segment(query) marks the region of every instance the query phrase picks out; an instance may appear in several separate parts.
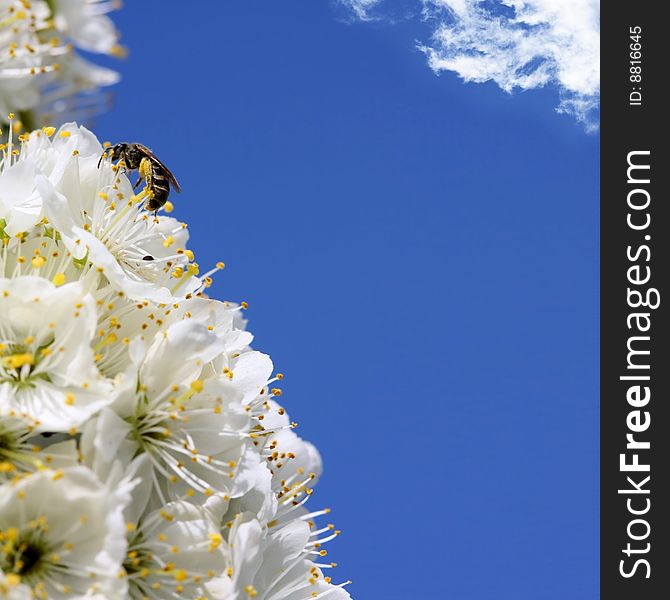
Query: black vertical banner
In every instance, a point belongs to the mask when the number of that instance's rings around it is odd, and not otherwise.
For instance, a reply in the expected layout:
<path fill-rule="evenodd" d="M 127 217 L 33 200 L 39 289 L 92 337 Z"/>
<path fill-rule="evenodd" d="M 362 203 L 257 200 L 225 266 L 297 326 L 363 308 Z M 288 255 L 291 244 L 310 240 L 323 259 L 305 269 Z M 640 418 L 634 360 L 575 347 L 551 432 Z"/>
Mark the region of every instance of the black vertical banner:
<path fill-rule="evenodd" d="M 670 336 L 667 313 L 670 305 L 670 192 L 670 162 L 667 149 L 668 99 L 663 92 L 670 82 L 670 69 L 667 65 L 670 33 L 662 16 L 663 3 L 648 1 L 604 2 L 601 8 L 602 75 L 601 86 L 601 537 L 601 598 L 606 600 L 622 598 L 640 600 L 670 598 Z"/>

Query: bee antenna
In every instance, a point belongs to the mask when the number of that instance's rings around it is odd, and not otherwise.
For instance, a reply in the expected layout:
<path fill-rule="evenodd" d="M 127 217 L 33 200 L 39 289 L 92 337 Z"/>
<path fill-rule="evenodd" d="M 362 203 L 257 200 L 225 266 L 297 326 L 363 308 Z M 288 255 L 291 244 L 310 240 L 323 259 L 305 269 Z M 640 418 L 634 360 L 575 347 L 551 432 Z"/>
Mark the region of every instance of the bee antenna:
<path fill-rule="evenodd" d="M 99 159 L 97 167 L 99 168 L 102 161 L 108 151 L 112 152 L 111 153 L 110 155 L 111 157 L 114 153 L 114 148 L 118 146 L 120 144 L 116 144 L 118 145 L 108 147 L 104 149 Z"/>

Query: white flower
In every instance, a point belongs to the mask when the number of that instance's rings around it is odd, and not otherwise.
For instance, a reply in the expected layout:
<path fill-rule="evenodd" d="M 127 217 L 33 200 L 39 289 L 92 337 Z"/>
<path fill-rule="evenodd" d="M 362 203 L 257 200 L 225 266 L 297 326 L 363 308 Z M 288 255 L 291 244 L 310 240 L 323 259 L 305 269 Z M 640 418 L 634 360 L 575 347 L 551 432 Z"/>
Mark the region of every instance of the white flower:
<path fill-rule="evenodd" d="M 113 494 L 103 487 L 89 470 L 81 466 L 60 471 L 45 470 L 25 477 L 12 484 L 0 485 L 0 569 L 5 573 L 18 575 L 22 583 L 30 587 L 34 597 L 52 600 L 68 599 L 89 592 L 101 592 L 109 599 L 124 598 L 124 581 L 118 578 L 126 548 L 125 527 L 122 514 L 123 504 L 129 500 L 127 490 L 119 490 Z"/>
<path fill-rule="evenodd" d="M 238 315 L 241 309 L 233 304 L 202 298 L 190 298 L 169 304 L 157 305 L 146 300 L 140 302 L 128 299 L 111 284 L 98 289 L 94 294 L 99 307 L 97 336 L 94 345 L 98 367 L 107 377 L 116 377 L 128 369 L 136 370 L 141 355 L 159 333 L 165 331 L 171 324 L 186 319 L 202 324 L 223 344 L 223 355 L 216 359 L 219 365 L 227 359 L 227 367 L 234 356 L 246 351 L 252 338 L 251 334 L 239 328 Z M 131 348 L 136 350 L 134 356 L 135 366 L 131 366 Z M 256 392 L 268 380 L 266 375 L 259 383 Z M 268 357 L 257 352 L 262 362 L 270 361 Z M 132 345 L 128 342 L 137 337 L 140 342 Z M 243 374 L 240 370 L 240 382 L 244 384 Z M 220 371 L 225 367 L 219 366 Z"/>
<path fill-rule="evenodd" d="M 49 434 L 45 437 L 36 433 L 34 428 L 21 419 L 9 417 L 0 417 L 0 483 L 5 478 L 9 480 L 22 473 L 30 472 L 47 467 L 54 468 L 64 468 L 77 465 L 78 459 L 76 444 L 74 438 L 60 439 L 65 436 L 56 436 Z"/>
<path fill-rule="evenodd" d="M 0 114 L 6 114 L 11 110 L 23 110 L 31 108 L 40 101 L 39 88 L 36 84 L 37 78 L 49 77 L 56 67 L 58 58 L 62 53 L 63 49 L 41 40 L 39 32 L 48 29 L 48 20 L 50 11 L 46 2 L 38 0 L 27 6 L 23 3 L 13 0 L 0 0 Z"/>
<path fill-rule="evenodd" d="M 113 53 L 118 43 L 119 35 L 112 21 L 106 14 L 115 8 L 115 3 L 109 0 L 53 0 L 54 12 L 54 23 L 57 30 L 67 36 L 78 47 L 89 52 L 106 53 Z"/>
<path fill-rule="evenodd" d="M 72 98 L 80 92 L 93 92 L 100 86 L 109 85 L 118 81 L 118 75 L 111 70 L 92 64 L 76 54 L 72 48 L 80 48 L 88 52 L 123 55 L 124 51 L 118 44 L 118 33 L 106 13 L 114 7 L 114 2 L 93 0 L 52 0 L 48 2 L 41 0 L 0 0 L 0 114 L 16 110 L 64 111 L 73 112 Z"/>
<path fill-rule="evenodd" d="M 93 361 L 93 353 L 89 345 L 95 331 L 96 315 L 92 296 L 85 294 L 80 283 L 66 284 L 59 288 L 45 279 L 31 276 L 23 276 L 13 279 L 0 279 L 0 416 L 10 416 L 24 419 L 35 428 L 46 431 L 65 431 L 78 426 L 112 400 L 111 387 L 100 375 Z"/>
<path fill-rule="evenodd" d="M 91 156 L 102 153 L 102 148 L 93 134 L 86 129 L 70 126 L 61 128 L 53 139 L 49 139 L 57 131 L 52 127 L 26 135 L 19 136 L 18 145 L 9 128 L 6 150 L 0 162 L 0 216 L 3 220 L 3 230 L 10 236 L 29 231 L 43 218 L 43 199 L 37 187 L 38 176 L 47 177 L 54 186 L 74 178 L 74 185 L 87 185 L 88 181 L 82 181 L 78 175 L 79 166 L 76 156 Z"/>
<path fill-rule="evenodd" d="M 291 429 L 288 414 L 275 400 L 269 400 L 263 406 L 263 423 L 265 428 L 273 431 L 272 435 L 267 437 L 263 453 L 273 477 L 273 489 L 279 493 L 286 492 L 286 488 L 293 486 L 296 480 L 301 478 L 305 474 L 311 474 L 311 486 L 315 485 L 322 471 L 322 461 L 317 449 L 310 443 L 302 439 Z"/>
<path fill-rule="evenodd" d="M 315 550 L 315 535 L 331 532 L 329 527 L 311 533 L 308 521 L 311 515 L 305 515 L 282 526 L 273 525 L 265 526 L 248 514 L 239 514 L 223 530 L 228 533 L 225 547 L 227 566 L 223 575 L 209 584 L 209 592 L 218 600 L 246 600 L 251 597 L 260 600 L 308 600 L 312 598 L 327 598 L 331 600 L 343 600 L 351 597 L 340 585 L 333 585 L 329 577 L 323 575 L 322 567 L 328 567 L 332 565 L 318 565 L 311 561 L 312 556 L 325 552 Z"/>
<path fill-rule="evenodd" d="M 55 228 L 62 244 L 80 270 L 93 269 L 130 298 L 158 302 L 170 302 L 197 292 L 203 285 L 193 253 L 187 249 L 188 231 L 185 225 L 170 217 L 154 215 L 143 210 L 143 200 L 147 193 L 146 189 L 136 195 L 127 177 L 106 159 L 98 165 L 103 149 L 93 134 L 83 127 L 67 124 L 57 130 L 37 131 L 22 137 L 20 154 L 14 157 L 11 131 L 8 143 L 8 155 L 0 163 L 0 235 L 14 236 L 21 233 L 45 237 Z M 56 274 L 49 270 L 50 261 L 42 273 Z"/>
<path fill-rule="evenodd" d="M 113 407 L 118 416 L 108 409 L 87 425 L 82 442 L 85 457 L 94 452 L 97 462 L 107 457 L 107 463 L 123 455 L 128 460 L 140 453 L 146 453 L 151 460 L 153 481 L 162 503 L 190 492 L 208 496 L 217 493 L 231 498 L 248 492 L 256 479 L 251 473 L 265 468 L 253 447 L 251 435 L 252 421 L 241 402 L 243 395 L 226 376 L 202 379 L 212 369 L 208 364 L 220 355 L 224 348 L 222 341 L 203 324 L 188 319 L 174 323 L 145 350 L 138 342 L 131 349 L 131 354 L 136 363 L 126 376 Z"/>
<path fill-rule="evenodd" d="M 123 565 L 129 586 L 129 597 L 135 600 L 172 597 L 196 600 L 206 597 L 206 584 L 225 567 L 221 534 L 205 509 L 183 501 L 170 503 L 163 507 L 149 513 L 130 528 L 128 551 Z M 155 589 L 160 591 L 157 596 Z"/>
<path fill-rule="evenodd" d="M 303 507 L 312 495 L 312 490 L 321 472 L 321 459 L 315 447 L 297 436 L 290 427 L 287 413 L 273 400 L 263 402 L 262 408 L 255 407 L 265 417 L 260 421 L 270 434 L 263 437 L 265 445 L 262 451 L 272 474 L 272 487 L 274 499 L 272 514 L 263 517 L 245 497 L 232 501 L 219 517 L 223 525 L 222 531 L 226 539 L 226 571 L 208 586 L 214 597 L 226 600 L 245 600 L 250 597 L 260 600 L 306 600 L 310 598 L 328 598 L 334 600 L 343 600 L 351 596 L 342 588 L 347 583 L 334 586 L 322 570 L 334 567 L 336 563 L 320 562 L 327 553 L 323 546 L 341 533 L 331 524 L 321 527 L 316 527 L 316 519 L 330 513 L 330 508 L 308 513 Z"/>
<path fill-rule="evenodd" d="M 146 452 L 127 462 L 122 449 L 110 460 L 109 451 L 115 452 L 115 448 L 97 449 L 84 456 L 111 494 L 118 488 L 133 488 L 131 494 L 132 498 L 123 511 L 126 526 L 128 546 L 120 575 L 128 581 L 128 597 L 134 599 L 176 597 L 196 600 L 205 597 L 204 584 L 219 574 L 225 565 L 221 546 L 222 536 L 207 507 L 184 501 L 176 501 L 163 505 L 156 502 L 156 497 L 152 495 L 152 464 Z M 101 438 L 97 437 L 94 442 L 100 446 Z M 111 422 L 103 420 L 103 427 Z"/>

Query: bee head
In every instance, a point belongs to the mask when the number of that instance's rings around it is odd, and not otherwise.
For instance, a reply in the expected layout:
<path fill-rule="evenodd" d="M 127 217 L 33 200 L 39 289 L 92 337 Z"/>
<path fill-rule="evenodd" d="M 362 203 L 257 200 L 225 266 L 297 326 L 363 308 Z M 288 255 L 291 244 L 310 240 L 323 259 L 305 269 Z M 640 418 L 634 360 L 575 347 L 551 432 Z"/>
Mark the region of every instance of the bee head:
<path fill-rule="evenodd" d="M 99 168 L 103 158 L 108 155 L 113 160 L 117 160 L 122 158 L 129 144 L 124 143 L 120 143 L 107 148 L 105 148 L 98 162 L 98 168 Z"/>
<path fill-rule="evenodd" d="M 137 144 L 124 142 L 116 144 L 105 151 L 112 160 L 112 161 L 117 162 L 122 160 L 126 168 L 131 170 L 138 168 L 139 165 L 142 158 L 142 153 Z M 99 162 L 100 163 L 105 154 L 104 152 Z"/>
<path fill-rule="evenodd" d="M 118 143 L 108 149 L 110 156 L 117 159 L 123 156 L 127 151 L 130 145 L 126 143 Z"/>

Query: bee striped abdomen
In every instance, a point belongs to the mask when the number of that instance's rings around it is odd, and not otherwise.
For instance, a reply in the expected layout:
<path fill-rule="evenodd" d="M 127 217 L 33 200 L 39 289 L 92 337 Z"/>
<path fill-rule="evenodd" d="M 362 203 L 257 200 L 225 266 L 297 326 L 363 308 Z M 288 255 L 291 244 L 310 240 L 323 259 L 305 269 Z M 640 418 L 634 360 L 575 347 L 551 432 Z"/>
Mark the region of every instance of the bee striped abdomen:
<path fill-rule="evenodd" d="M 170 189 L 168 178 L 164 174 L 159 164 L 152 163 L 151 168 L 151 191 L 153 196 L 150 200 L 147 207 L 150 210 L 157 210 L 165 204 L 169 195 Z"/>

